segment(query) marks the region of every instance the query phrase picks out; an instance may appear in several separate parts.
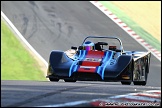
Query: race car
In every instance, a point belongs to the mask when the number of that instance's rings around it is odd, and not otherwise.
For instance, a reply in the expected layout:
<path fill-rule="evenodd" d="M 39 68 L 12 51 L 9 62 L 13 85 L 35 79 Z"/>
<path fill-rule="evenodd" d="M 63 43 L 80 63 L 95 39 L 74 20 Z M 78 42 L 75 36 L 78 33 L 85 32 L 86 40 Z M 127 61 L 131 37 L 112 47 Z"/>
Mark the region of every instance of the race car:
<path fill-rule="evenodd" d="M 47 74 L 46 78 L 49 78 L 50 81 L 55 82 L 59 81 L 61 79 L 65 81 L 66 82 L 87 81 L 98 81 L 115 82 L 119 81 L 122 84 L 129 85 L 133 82 L 134 85 L 146 85 L 147 81 L 147 77 L 149 72 L 151 53 L 150 51 L 125 51 L 123 47 L 122 42 L 118 37 L 112 36 L 87 36 L 83 41 L 81 45 L 77 47 L 72 46 L 70 50 L 65 51 L 61 51 L 55 50 L 51 51 L 49 58 L 49 62 L 48 67 Z"/>

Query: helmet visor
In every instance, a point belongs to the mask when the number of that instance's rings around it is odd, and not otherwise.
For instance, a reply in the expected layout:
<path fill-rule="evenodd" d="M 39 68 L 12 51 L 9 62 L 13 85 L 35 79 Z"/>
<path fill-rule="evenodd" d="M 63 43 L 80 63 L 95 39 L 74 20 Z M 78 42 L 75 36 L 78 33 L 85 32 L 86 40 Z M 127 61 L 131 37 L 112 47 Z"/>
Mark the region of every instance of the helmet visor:
<path fill-rule="evenodd" d="M 93 46 L 85 46 L 85 50 L 87 50 L 88 51 L 93 49 Z"/>

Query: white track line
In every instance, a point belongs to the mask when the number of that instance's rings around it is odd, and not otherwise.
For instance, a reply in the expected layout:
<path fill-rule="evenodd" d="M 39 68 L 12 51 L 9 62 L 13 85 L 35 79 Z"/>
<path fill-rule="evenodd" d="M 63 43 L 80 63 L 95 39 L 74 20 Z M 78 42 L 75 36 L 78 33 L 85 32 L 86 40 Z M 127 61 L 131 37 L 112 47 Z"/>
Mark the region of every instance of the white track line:
<path fill-rule="evenodd" d="M 73 106 L 85 103 L 88 103 L 90 101 L 73 101 L 75 102 L 70 102 L 62 104 L 49 105 L 39 106 L 36 107 L 64 107 L 67 106 L 65 107 L 69 106 Z"/>
<path fill-rule="evenodd" d="M 141 45 L 146 49 L 149 51 L 161 62 L 161 52 L 160 52 L 154 48 L 144 40 L 132 30 L 131 29 L 130 27 L 129 27 L 123 22 L 115 15 L 100 3 L 101 2 L 95 1 L 90 1 L 90 3 L 91 3 L 95 6 L 100 10 L 113 21 L 119 26 L 127 33 Z"/>

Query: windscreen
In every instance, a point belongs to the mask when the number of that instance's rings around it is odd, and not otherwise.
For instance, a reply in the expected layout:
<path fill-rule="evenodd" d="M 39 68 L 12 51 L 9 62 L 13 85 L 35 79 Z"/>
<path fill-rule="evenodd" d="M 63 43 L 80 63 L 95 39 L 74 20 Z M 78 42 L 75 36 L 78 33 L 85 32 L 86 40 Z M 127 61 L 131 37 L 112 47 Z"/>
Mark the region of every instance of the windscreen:
<path fill-rule="evenodd" d="M 104 45 L 99 45 L 103 48 L 101 49 L 109 50 L 110 47 L 111 49 L 111 46 L 116 46 L 117 49 L 120 49 L 120 42 L 115 38 L 92 38 L 94 37 L 90 38 L 92 37 L 88 38 L 83 42 L 90 41 L 94 43 L 94 44 L 101 43 L 102 44 L 103 42 Z M 107 42 L 108 45 L 106 45 Z"/>

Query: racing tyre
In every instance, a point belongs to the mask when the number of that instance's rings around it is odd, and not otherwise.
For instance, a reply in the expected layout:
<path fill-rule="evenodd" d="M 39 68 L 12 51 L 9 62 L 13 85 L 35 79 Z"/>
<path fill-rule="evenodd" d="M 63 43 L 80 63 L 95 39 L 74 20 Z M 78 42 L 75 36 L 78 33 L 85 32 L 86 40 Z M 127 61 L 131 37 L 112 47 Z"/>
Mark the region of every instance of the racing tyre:
<path fill-rule="evenodd" d="M 64 79 L 65 82 L 76 82 L 76 80 L 70 79 Z"/>
<path fill-rule="evenodd" d="M 144 75 L 145 79 L 145 81 L 135 81 L 133 82 L 135 86 L 136 85 L 140 85 L 145 86 L 147 82 L 147 74 L 149 73 L 145 73 L 145 77 Z"/>
<path fill-rule="evenodd" d="M 55 78 L 54 78 L 50 78 L 48 79 L 52 82 L 58 82 L 60 80 Z"/>
<path fill-rule="evenodd" d="M 127 82 L 121 81 L 121 84 L 124 85 L 130 85 L 131 83 L 132 82 Z"/>

